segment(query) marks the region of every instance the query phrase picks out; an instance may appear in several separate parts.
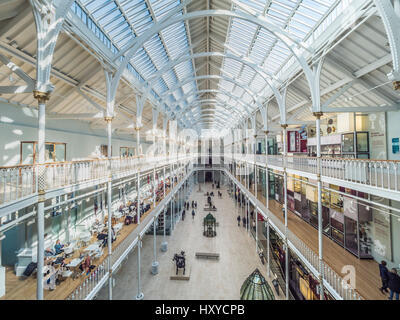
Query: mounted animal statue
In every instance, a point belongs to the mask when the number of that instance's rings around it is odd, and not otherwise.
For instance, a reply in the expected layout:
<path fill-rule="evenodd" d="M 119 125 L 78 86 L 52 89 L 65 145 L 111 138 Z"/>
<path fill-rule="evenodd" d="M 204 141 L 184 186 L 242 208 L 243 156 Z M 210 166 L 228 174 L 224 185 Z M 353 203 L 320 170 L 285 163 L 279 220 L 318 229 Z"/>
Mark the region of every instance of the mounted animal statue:
<path fill-rule="evenodd" d="M 183 251 L 181 251 L 181 254 L 175 254 L 173 259 L 171 260 L 175 261 L 176 265 L 176 275 L 178 275 L 178 269 L 182 269 L 183 267 L 183 276 L 185 273 L 185 252 Z"/>

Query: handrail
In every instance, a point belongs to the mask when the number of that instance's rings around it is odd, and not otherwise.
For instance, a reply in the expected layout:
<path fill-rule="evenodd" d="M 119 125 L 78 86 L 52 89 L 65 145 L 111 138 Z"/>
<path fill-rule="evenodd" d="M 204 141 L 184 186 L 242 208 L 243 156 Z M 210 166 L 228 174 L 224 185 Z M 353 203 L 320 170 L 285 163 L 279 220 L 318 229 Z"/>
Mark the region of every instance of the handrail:
<path fill-rule="evenodd" d="M 343 299 L 356 300 L 362 299 L 358 292 L 347 284 L 342 277 L 337 274 L 331 267 L 324 262 L 323 264 L 324 272 L 324 284 L 328 290 L 336 296 Z M 318 255 L 313 251 L 301 240 L 292 232 L 288 229 L 288 244 L 290 249 L 297 251 L 296 253 L 303 262 L 307 264 L 310 269 L 314 274 L 318 273 L 319 263 Z M 238 181 L 228 169 L 224 168 L 224 170 L 228 176 L 249 198 L 258 208 L 262 215 L 268 217 L 271 226 L 282 236 L 284 235 L 285 225 L 268 209 L 239 181 Z"/>
<path fill-rule="evenodd" d="M 45 168 L 44 172 L 45 190 L 48 191 L 61 187 L 69 186 L 84 182 L 94 181 L 108 177 L 109 164 L 113 175 L 129 174 L 134 173 L 138 170 L 142 171 L 151 170 L 154 166 L 158 167 L 172 163 L 191 160 L 195 157 L 193 155 L 179 154 L 177 156 L 171 157 L 166 157 L 159 155 L 119 158 L 107 159 L 81 160 L 69 162 L 60 162 L 30 165 L 24 165 L 0 168 L 0 205 L 17 201 L 22 198 L 36 194 L 38 191 L 38 175 L 40 166 Z"/>
<path fill-rule="evenodd" d="M 149 221 L 143 228 L 141 227 L 145 221 L 141 221 L 139 225 L 133 230 L 131 232 L 120 244 L 113 249 L 112 253 L 111 266 L 108 267 L 107 254 L 105 254 L 104 259 L 98 267 L 89 275 L 84 277 L 82 283 L 70 291 L 67 300 L 87 300 L 92 299 L 106 282 L 110 275 L 107 269 L 117 270 L 130 251 L 136 246 L 139 235 L 142 236 L 152 223 L 153 219 L 157 218 L 161 211 L 174 195 L 173 191 L 179 189 L 191 175 L 194 171 L 189 171 L 174 187 L 174 188 L 169 191 L 162 200 L 158 201 L 156 205 L 145 219 Z"/>

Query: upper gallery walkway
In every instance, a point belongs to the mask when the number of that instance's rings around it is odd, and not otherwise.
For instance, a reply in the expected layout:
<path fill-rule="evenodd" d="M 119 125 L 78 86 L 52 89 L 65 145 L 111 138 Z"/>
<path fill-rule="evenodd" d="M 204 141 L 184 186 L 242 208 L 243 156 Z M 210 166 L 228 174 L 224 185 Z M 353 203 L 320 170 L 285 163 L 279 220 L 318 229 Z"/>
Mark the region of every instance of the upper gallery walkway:
<path fill-rule="evenodd" d="M 330 292 L 343 299 L 361 299 L 374 300 L 387 298 L 379 292 L 380 282 L 378 264 L 372 260 L 359 259 L 347 251 L 332 240 L 323 236 L 323 243 L 324 251 L 323 255 L 324 267 L 324 284 Z M 309 268 L 317 274 L 318 266 L 318 230 L 313 227 L 300 218 L 288 208 L 288 240 L 289 246 Z M 258 208 L 263 215 L 266 214 L 272 227 L 283 238 L 285 233 L 284 217 L 282 213 L 282 206 L 279 202 L 270 199 L 267 205 L 265 196 L 260 185 L 251 184 L 253 185 L 248 189 L 242 175 L 233 175 L 226 169 L 224 169 L 227 174 L 239 188 L 245 194 L 249 197 L 249 201 Z M 355 290 L 350 287 L 347 290 L 341 275 L 344 267 L 351 265 L 355 270 Z"/>
<path fill-rule="evenodd" d="M 357 190 L 366 193 L 378 195 L 385 198 L 400 201 L 400 161 L 387 160 L 354 159 L 334 158 L 323 157 L 321 160 L 321 181 Z M 317 181 L 317 158 L 304 156 L 278 155 L 238 154 L 230 154 L 228 153 L 224 155 L 224 159 L 229 161 L 244 162 L 270 168 L 270 169 L 282 171 L 284 167 L 288 173 L 303 176 Z"/>
<path fill-rule="evenodd" d="M 109 175 L 108 168 L 110 161 L 109 159 L 99 159 L 93 160 L 88 159 L 68 162 L 47 163 L 42 165 L 20 165 L 8 167 L 0 167 L 0 216 L 17 210 L 37 202 L 38 188 L 38 175 L 40 166 L 44 167 L 46 199 L 50 199 L 56 196 L 66 193 L 101 184 L 106 183 Z M 149 156 L 129 157 L 125 158 L 115 157 L 111 159 L 111 166 L 112 180 L 119 179 L 129 176 L 138 172 L 143 172 L 164 166 L 179 164 L 185 164 L 191 160 L 194 156 L 182 154 L 178 154 L 170 156 L 161 155 L 153 156 Z"/>
<path fill-rule="evenodd" d="M 112 224 L 116 234 L 116 239 L 112 242 L 111 266 L 108 265 L 108 255 L 107 248 L 102 248 L 97 236 L 101 231 L 105 231 L 107 227 L 108 216 L 106 208 L 103 219 L 94 225 L 90 232 L 90 238 L 84 242 L 81 238 L 71 241 L 72 253 L 65 260 L 65 266 L 56 265 L 55 270 L 45 277 L 44 281 L 51 280 L 55 278 L 61 279 L 60 283 L 56 285 L 54 290 L 45 290 L 44 295 L 45 300 L 88 300 L 92 299 L 112 275 L 108 270 L 117 271 L 121 264 L 136 245 L 139 237 L 143 237 L 146 231 L 152 226 L 159 216 L 165 214 L 166 207 L 191 175 L 192 169 L 188 173 L 180 172 L 171 173 L 168 178 L 164 177 L 161 189 L 161 196 L 155 201 L 156 192 L 140 201 L 145 205 L 149 204 L 149 209 L 141 214 L 138 222 L 137 217 L 137 210 L 131 213 L 128 212 L 128 207 L 138 201 L 134 191 L 126 197 L 127 203 L 122 199 L 118 199 L 112 203 Z M 0 300 L 32 300 L 36 298 L 37 280 L 31 276 L 25 279 L 17 277 L 12 267 L 8 267 L 6 271 L 6 294 Z M 89 253 L 96 268 L 86 275 L 77 269 L 83 260 L 81 256 Z M 132 215 L 134 222 L 129 225 L 124 225 L 124 220 L 127 215 Z M 47 263 L 51 263 L 55 258 L 47 258 Z M 124 213 L 118 215 L 121 205 Z M 71 266 L 75 261 L 80 261 L 75 267 Z M 165 189 L 163 189 L 165 180 Z"/>

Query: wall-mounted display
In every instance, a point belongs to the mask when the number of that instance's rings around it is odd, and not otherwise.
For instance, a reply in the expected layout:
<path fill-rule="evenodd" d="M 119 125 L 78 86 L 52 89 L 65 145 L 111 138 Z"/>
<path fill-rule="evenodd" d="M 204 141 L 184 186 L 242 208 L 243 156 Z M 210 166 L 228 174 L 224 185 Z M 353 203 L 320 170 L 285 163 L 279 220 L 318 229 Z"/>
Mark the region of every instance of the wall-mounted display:
<path fill-rule="evenodd" d="M 45 163 L 52 162 L 62 162 L 66 161 L 66 143 L 52 142 L 45 142 Z M 38 162 L 38 158 L 37 141 L 22 141 L 20 149 L 20 164 L 34 164 Z"/>
<path fill-rule="evenodd" d="M 400 153 L 400 138 L 392 138 L 392 153 L 395 154 Z"/>

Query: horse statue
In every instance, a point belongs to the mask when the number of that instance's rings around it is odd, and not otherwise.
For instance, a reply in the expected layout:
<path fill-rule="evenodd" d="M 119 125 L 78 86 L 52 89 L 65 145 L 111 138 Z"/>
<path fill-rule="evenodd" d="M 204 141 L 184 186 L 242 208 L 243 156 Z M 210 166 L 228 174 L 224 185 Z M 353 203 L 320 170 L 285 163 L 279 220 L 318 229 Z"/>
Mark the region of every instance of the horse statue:
<path fill-rule="evenodd" d="M 174 259 L 173 257 L 172 261 L 175 261 L 176 265 L 176 275 L 178 275 L 178 270 L 179 268 L 183 268 L 183 276 L 185 273 L 185 252 L 183 251 L 181 251 L 181 254 L 174 254 Z"/>

